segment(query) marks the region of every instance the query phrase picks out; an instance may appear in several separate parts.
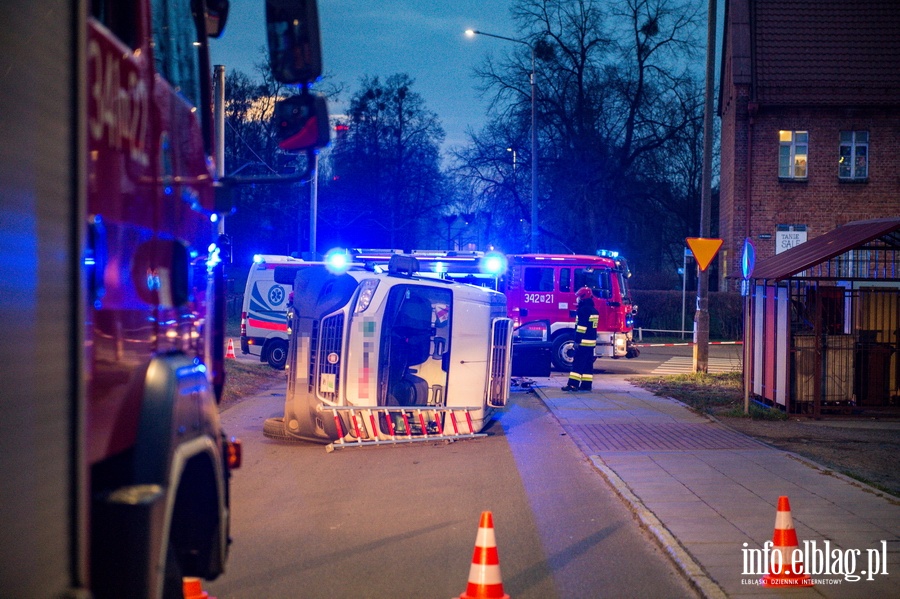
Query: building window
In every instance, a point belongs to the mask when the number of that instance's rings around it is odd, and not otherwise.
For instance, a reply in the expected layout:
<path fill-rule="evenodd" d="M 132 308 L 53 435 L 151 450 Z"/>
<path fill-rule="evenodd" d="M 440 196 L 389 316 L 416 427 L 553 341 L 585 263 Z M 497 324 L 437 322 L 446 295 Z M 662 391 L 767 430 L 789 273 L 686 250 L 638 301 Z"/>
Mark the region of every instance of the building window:
<path fill-rule="evenodd" d="M 786 179 L 807 179 L 808 142 L 808 131 L 779 131 L 779 178 Z"/>
<path fill-rule="evenodd" d="M 839 165 L 839 179 L 866 179 L 868 175 L 868 131 L 840 131 Z"/>

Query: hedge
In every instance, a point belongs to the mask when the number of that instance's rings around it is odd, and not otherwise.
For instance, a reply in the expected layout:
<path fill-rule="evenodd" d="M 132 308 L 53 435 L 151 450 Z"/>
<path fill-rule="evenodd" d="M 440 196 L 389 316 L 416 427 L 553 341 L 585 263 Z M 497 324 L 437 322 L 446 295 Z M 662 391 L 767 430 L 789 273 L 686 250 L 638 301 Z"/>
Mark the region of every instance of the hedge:
<path fill-rule="evenodd" d="M 672 331 L 680 331 L 682 324 L 682 301 L 684 296 L 685 329 L 692 331 L 696 305 L 696 291 L 690 291 L 685 294 L 679 291 L 631 290 L 633 301 L 639 306 L 635 322 L 635 328 Z M 709 292 L 710 339 L 719 340 L 737 340 L 742 339 L 743 297 L 735 293 Z M 666 336 L 674 335 L 668 332 Z"/>

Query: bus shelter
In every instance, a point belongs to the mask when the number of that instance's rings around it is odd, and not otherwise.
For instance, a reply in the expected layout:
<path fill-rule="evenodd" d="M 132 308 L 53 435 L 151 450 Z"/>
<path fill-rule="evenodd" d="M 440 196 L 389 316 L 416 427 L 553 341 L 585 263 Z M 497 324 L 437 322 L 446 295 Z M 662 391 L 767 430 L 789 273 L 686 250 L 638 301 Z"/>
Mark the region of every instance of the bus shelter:
<path fill-rule="evenodd" d="M 751 274 L 745 316 L 745 375 L 750 397 L 789 412 L 817 417 L 821 415 L 888 412 L 900 416 L 900 217 L 849 223 L 758 263 Z"/>

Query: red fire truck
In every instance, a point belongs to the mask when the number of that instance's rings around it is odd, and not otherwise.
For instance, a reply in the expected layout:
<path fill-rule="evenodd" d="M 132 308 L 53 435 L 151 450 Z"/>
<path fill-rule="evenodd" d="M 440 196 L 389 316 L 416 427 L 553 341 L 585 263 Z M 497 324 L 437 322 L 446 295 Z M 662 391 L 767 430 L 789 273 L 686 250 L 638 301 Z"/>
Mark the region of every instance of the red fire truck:
<path fill-rule="evenodd" d="M 0 139 L 0 231 L 3 334 L 0 338 L 0 467 L 0 597 L 182 597 L 182 576 L 217 577 L 224 569 L 229 539 L 229 470 L 239 464 L 239 445 L 226 437 L 219 424 L 217 401 L 224 379 L 224 279 L 215 221 L 223 210 L 213 168 L 213 113 L 208 38 L 222 33 L 228 0 L 40 0 L 36 2 L 0 4 L 5 33 L 0 38 Z M 288 47 L 311 39 L 298 31 L 309 6 L 271 0 L 267 14 L 282 56 L 293 56 Z"/>
<path fill-rule="evenodd" d="M 516 327 L 532 321 L 546 321 L 550 323 L 553 365 L 562 370 L 570 370 L 574 353 L 574 312 L 576 308 L 575 291 L 584 286 L 592 287 L 599 316 L 598 341 L 595 351 L 595 357 L 636 358 L 640 353 L 632 341 L 633 322 L 637 309 L 629 293 L 628 280 L 631 274 L 626 260 L 615 252 L 600 249 L 596 255 L 528 254 L 503 255 L 496 252 L 478 252 L 414 250 L 409 253 L 420 262 L 421 272 L 456 281 L 491 287 L 506 294 L 508 314 Z M 402 253 L 396 250 L 351 250 L 354 261 L 383 263 L 393 254 Z"/>
<path fill-rule="evenodd" d="M 557 368 L 569 370 L 574 356 L 574 315 L 577 305 L 574 292 L 585 286 L 592 288 L 599 316 L 597 344 L 594 357 L 631 358 L 637 357 L 639 353 L 632 340 L 633 320 L 638 308 L 632 301 L 627 284 L 630 273 L 626 260 L 615 253 L 601 250 L 597 256 L 581 255 L 526 254 L 508 256 L 508 268 L 498 279 L 498 289 L 507 296 L 510 316 L 516 326 L 535 320 L 546 320 L 551 323 L 552 361 Z"/>

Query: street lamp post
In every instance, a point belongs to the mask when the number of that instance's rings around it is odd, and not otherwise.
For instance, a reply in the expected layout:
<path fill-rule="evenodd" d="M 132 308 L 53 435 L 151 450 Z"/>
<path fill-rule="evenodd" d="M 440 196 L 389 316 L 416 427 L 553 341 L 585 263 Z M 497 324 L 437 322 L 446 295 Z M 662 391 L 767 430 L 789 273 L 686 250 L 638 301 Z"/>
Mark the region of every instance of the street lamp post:
<path fill-rule="evenodd" d="M 536 111 L 535 49 L 531 44 L 522 40 L 470 29 L 465 32 L 470 37 L 481 35 L 522 44 L 528 46 L 531 52 L 531 72 L 530 77 L 531 99 L 531 152 L 532 156 L 531 171 L 531 251 L 536 253 L 538 249 L 538 186 L 537 163 L 538 155 Z"/>

